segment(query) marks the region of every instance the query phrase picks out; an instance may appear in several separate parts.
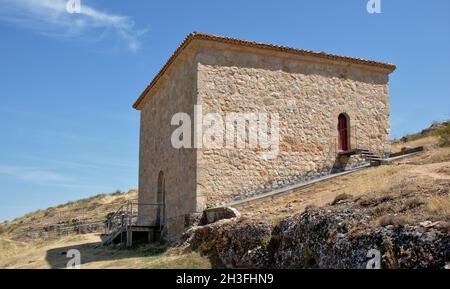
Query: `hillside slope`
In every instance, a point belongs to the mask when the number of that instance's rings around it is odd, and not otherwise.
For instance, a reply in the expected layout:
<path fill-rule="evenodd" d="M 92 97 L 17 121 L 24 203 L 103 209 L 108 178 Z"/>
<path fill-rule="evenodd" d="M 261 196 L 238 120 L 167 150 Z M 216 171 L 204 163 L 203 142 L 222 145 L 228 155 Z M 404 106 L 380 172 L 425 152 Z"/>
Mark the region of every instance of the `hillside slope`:
<path fill-rule="evenodd" d="M 374 250 L 380 253 L 380 268 L 442 268 L 450 266 L 450 149 L 448 142 L 449 122 L 408 137 L 394 144 L 394 150 L 400 150 L 404 146 L 425 145 L 425 151 L 384 166 L 370 168 L 321 182 L 289 193 L 240 206 L 240 218 L 219 221 L 210 225 L 194 227 L 185 235 L 182 247 L 199 252 L 209 257 L 214 266 L 220 267 L 239 268 L 366 268 Z"/>
<path fill-rule="evenodd" d="M 77 223 L 81 228 L 85 224 L 91 225 L 88 231 L 96 231 L 102 227 L 108 213 L 115 212 L 124 204 L 128 201 L 135 201 L 137 198 L 137 190 L 132 189 L 127 192 L 122 192 L 118 191 L 110 194 L 101 194 L 49 208 L 36 211 L 15 219 L 11 221 L 7 221 L 0 224 L 0 237 L 21 241 L 25 241 L 29 238 L 38 237 L 54 237 L 53 232 L 57 231 L 63 234 L 71 233 L 70 231 Z M 42 233 L 48 232 L 47 235 Z"/>
<path fill-rule="evenodd" d="M 383 263 L 386 268 L 425 267 L 442 267 L 450 258 L 449 224 L 450 219 L 450 147 L 445 143 L 447 124 L 435 126 L 394 143 L 393 150 L 397 151 L 406 146 L 424 145 L 426 151 L 389 165 L 367 169 L 316 184 L 273 199 L 239 208 L 242 216 L 239 220 L 226 220 L 210 225 L 193 228 L 185 237 L 183 244 L 146 244 L 128 250 L 117 246 L 101 247 L 98 233 L 107 214 L 118 210 L 123 203 L 137 199 L 137 190 L 104 194 L 31 213 L 11 221 L 0 224 L 0 268 L 64 268 L 67 261 L 65 254 L 71 248 L 79 249 L 82 255 L 82 268 L 199 268 L 222 267 L 284 267 L 288 268 L 307 267 L 363 267 L 367 259 L 363 256 L 371 245 L 383 251 Z M 97 223 L 99 227 L 91 227 L 80 234 L 70 230 L 74 224 Z"/>
<path fill-rule="evenodd" d="M 241 218 L 221 221 L 209 225 L 192 228 L 186 235 L 182 246 L 206 255 L 216 267 L 241 268 L 367 268 L 369 250 L 377 249 L 380 254 L 381 268 L 443 268 L 450 265 L 450 147 L 433 149 L 387 166 L 371 168 L 317 184 L 265 202 L 240 208 Z"/>
<path fill-rule="evenodd" d="M 117 192 L 110 194 L 102 194 L 46 209 L 40 210 L 1 224 L 0 231 L 0 268 L 65 268 L 68 261 L 66 254 L 69 249 L 76 249 L 80 251 L 81 255 L 82 268 L 210 268 L 211 264 L 208 259 L 195 252 L 179 253 L 177 249 L 172 249 L 169 244 L 160 243 L 143 245 L 130 249 L 125 249 L 119 246 L 100 246 L 100 236 L 105 218 L 109 213 L 117 211 L 122 205 L 129 201 L 137 200 L 137 190 L 131 190 L 127 192 Z M 79 224 L 85 234 L 76 234 L 73 229 L 74 223 Z M 85 228 L 84 224 L 89 224 Z"/>

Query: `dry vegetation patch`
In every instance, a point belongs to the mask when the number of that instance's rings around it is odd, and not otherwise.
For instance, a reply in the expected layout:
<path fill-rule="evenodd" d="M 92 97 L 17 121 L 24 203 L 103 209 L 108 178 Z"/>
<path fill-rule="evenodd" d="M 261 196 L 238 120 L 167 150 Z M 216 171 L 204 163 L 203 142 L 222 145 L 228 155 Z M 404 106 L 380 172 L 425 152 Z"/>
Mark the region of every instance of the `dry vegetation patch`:
<path fill-rule="evenodd" d="M 305 188 L 256 204 L 250 204 L 239 209 L 245 218 L 277 221 L 294 214 L 303 212 L 306 208 L 326 206 L 331 211 L 341 211 L 347 208 L 357 209 L 372 217 L 372 221 L 364 225 L 377 226 L 416 224 L 425 221 L 440 222 L 443 227 L 450 219 L 450 147 L 439 147 L 439 136 L 432 131 L 425 131 L 423 136 L 412 136 L 406 142 L 394 144 L 394 148 L 399 148 L 404 146 L 425 145 L 425 151 L 410 157 L 395 162 L 389 165 L 371 168 L 318 183 L 312 186 Z"/>
<path fill-rule="evenodd" d="M 353 210 L 364 216 L 368 216 L 367 222 L 351 225 L 351 233 L 356 233 L 376 227 L 412 225 L 424 224 L 449 231 L 450 227 L 450 148 L 447 141 L 449 130 L 447 122 L 446 126 L 437 126 L 417 134 L 408 136 L 401 141 L 396 141 L 393 145 L 393 151 L 397 151 L 406 146 L 425 146 L 425 151 L 392 164 L 363 170 L 321 182 L 305 188 L 258 203 L 251 203 L 238 208 L 244 219 L 259 220 L 274 224 L 283 219 L 319 207 L 325 207 L 327 214 L 340 213 Z M 64 254 L 69 248 L 79 248 L 82 254 L 83 268 L 211 268 L 210 260 L 194 252 L 179 252 L 171 249 L 166 245 L 150 244 L 127 250 L 112 246 L 100 247 L 98 234 L 74 235 L 49 239 L 24 238 L 24 233 L 34 230 L 41 230 L 48 223 L 67 223 L 74 219 L 95 220 L 104 220 L 107 214 L 118 209 L 118 204 L 137 199 L 137 190 L 132 190 L 126 193 L 101 194 L 89 198 L 34 212 L 11 221 L 0 224 L 0 268 L 63 268 L 67 261 Z M 275 241 L 270 235 L 263 239 L 263 245 L 269 247 L 275 245 Z"/>
<path fill-rule="evenodd" d="M 21 240 L 29 234 L 26 233 L 42 231 L 44 227 L 50 224 L 60 224 L 69 226 L 76 221 L 87 222 L 85 223 L 100 222 L 105 220 L 108 213 L 114 212 L 127 201 L 137 199 L 137 190 L 131 190 L 127 192 L 117 191 L 111 194 L 100 194 L 84 199 L 49 208 L 36 211 L 10 221 L 0 224 L 0 237 Z"/>

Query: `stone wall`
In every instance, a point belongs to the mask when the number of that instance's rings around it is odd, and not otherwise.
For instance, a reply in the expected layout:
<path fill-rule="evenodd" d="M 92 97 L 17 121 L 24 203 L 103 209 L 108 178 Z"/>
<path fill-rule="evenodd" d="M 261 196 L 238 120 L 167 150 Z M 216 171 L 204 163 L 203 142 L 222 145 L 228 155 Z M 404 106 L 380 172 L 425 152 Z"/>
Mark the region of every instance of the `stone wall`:
<path fill-rule="evenodd" d="M 233 112 L 252 113 L 259 112 L 278 113 L 280 118 L 280 152 L 276 158 L 267 161 L 259 157 L 260 151 L 253 149 L 204 149 L 198 152 L 197 185 L 197 194 L 205 196 L 211 205 L 249 196 L 307 178 L 311 176 L 328 172 L 335 164 L 338 115 L 345 112 L 350 119 L 350 126 L 357 132 L 351 136 L 352 146 L 356 145 L 353 140 L 358 141 L 358 147 L 367 148 L 379 155 L 389 151 L 389 118 L 388 71 L 361 65 L 335 62 L 271 51 L 261 50 L 205 41 L 198 49 L 196 56 L 198 75 L 198 103 L 203 105 L 203 114 L 210 112 L 220 113 L 224 118 L 227 113 Z"/>
<path fill-rule="evenodd" d="M 379 155 L 389 151 L 389 120 L 388 71 L 364 65 L 344 63 L 314 57 L 246 47 L 203 40 L 195 40 L 174 61 L 145 98 L 141 111 L 139 193 L 139 223 L 143 225 L 153 224 L 156 219 L 156 207 L 150 204 L 157 204 L 158 175 L 162 170 L 165 180 L 166 236 L 174 236 L 184 231 L 186 214 L 201 211 L 207 207 L 253 195 L 329 172 L 336 165 L 337 137 L 337 122 L 340 113 L 345 113 L 350 119 L 352 147 L 367 148 Z M 222 148 L 218 149 L 172 148 L 171 135 L 177 127 L 170 125 L 172 116 L 179 112 L 189 113 L 193 122 L 195 104 L 202 106 L 204 116 L 210 112 L 218 113 L 225 118 L 227 113 L 278 113 L 280 121 L 280 139 L 278 155 L 272 159 L 261 158 L 262 151 L 258 148 L 230 149 Z M 361 160 L 353 156 L 348 165 L 356 164 Z"/>
<path fill-rule="evenodd" d="M 165 194 L 166 236 L 172 236 L 183 231 L 184 227 L 184 214 L 196 211 L 196 149 L 173 149 L 171 142 L 171 135 L 176 127 L 170 124 L 172 117 L 175 113 L 182 112 L 188 113 L 193 119 L 193 110 L 196 103 L 196 67 L 193 62 L 192 51 L 186 50 L 183 56 L 178 57 L 155 88 L 151 90 L 141 111 L 140 138 L 139 197 L 139 223 L 143 225 L 150 225 L 156 220 L 157 210 L 153 204 L 157 203 L 158 177 L 161 170 L 164 174 L 165 182 Z"/>

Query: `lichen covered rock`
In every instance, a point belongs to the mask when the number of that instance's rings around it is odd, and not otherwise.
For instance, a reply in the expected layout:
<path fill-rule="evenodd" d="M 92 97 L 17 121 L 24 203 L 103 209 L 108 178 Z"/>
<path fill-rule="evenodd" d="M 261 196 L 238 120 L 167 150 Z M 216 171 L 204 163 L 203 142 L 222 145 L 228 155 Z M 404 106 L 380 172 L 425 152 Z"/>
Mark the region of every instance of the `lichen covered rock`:
<path fill-rule="evenodd" d="M 369 252 L 376 250 L 379 254 L 379 263 L 381 268 L 444 268 L 449 261 L 450 253 L 450 240 L 448 232 L 438 227 L 425 227 L 421 225 L 411 225 L 365 226 L 370 221 L 371 216 L 363 214 L 357 209 L 346 209 L 336 213 L 323 208 L 317 208 L 286 218 L 276 225 L 266 221 L 238 220 L 222 220 L 213 224 L 193 228 L 185 234 L 184 246 L 210 256 L 216 266 L 235 268 L 245 267 L 250 268 L 366 268 L 369 261 L 373 260 L 374 255 Z"/>

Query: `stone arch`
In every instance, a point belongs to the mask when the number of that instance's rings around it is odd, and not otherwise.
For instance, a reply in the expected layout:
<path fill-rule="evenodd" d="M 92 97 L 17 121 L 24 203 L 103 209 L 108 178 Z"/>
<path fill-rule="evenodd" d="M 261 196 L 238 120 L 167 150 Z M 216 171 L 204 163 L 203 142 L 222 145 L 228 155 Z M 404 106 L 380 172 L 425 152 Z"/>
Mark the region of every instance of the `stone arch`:
<path fill-rule="evenodd" d="M 350 125 L 350 117 L 345 113 L 340 113 L 338 117 L 338 122 L 337 126 L 338 134 L 338 146 L 339 150 L 344 151 L 350 150 L 350 132 L 351 134 Z"/>

